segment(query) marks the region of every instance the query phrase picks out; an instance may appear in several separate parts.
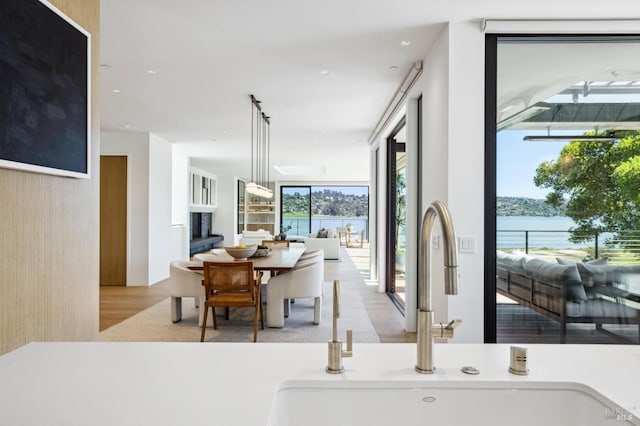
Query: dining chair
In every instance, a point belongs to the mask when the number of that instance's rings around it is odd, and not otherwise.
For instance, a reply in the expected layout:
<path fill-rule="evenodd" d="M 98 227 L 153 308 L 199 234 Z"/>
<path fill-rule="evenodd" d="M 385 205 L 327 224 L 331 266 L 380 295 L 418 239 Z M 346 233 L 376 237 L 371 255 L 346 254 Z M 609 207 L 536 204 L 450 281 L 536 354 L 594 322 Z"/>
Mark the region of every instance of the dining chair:
<path fill-rule="evenodd" d="M 290 241 L 288 240 L 262 240 L 262 245 L 266 246 L 273 249 L 285 248 L 289 248 L 290 246 Z"/>
<path fill-rule="evenodd" d="M 216 315 L 215 308 L 220 307 L 227 309 L 231 307 L 251 307 L 255 308 L 253 342 L 257 341 L 258 316 L 260 319 L 261 329 L 264 329 L 261 298 L 261 289 L 262 271 L 254 276 L 253 262 L 249 261 L 219 262 L 204 261 L 203 266 L 203 279 L 202 284 L 205 289 L 205 299 L 204 316 L 202 325 L 201 342 L 204 342 L 208 308 L 211 307 L 213 318 L 213 328 L 217 329 Z"/>
<path fill-rule="evenodd" d="M 282 328 L 285 322 L 284 318 L 289 315 L 291 300 L 299 298 L 314 298 L 314 309 L 313 324 L 318 325 L 321 319 L 322 303 L 322 292 L 324 277 L 324 260 L 321 253 L 315 257 L 299 263 L 290 271 L 278 275 L 269 279 L 267 287 L 267 323 L 268 327 Z"/>
<path fill-rule="evenodd" d="M 340 244 L 340 245 L 345 246 L 347 245 L 348 236 L 349 232 L 348 228 L 344 227 L 337 227 L 336 230 L 339 236 Z"/>

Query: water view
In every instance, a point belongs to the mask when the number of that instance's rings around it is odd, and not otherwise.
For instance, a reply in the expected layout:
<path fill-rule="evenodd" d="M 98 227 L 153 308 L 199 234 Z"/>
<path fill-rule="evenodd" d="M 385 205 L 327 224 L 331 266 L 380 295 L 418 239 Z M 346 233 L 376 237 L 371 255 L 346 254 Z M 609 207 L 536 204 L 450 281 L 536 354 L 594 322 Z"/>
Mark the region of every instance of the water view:
<path fill-rule="evenodd" d="M 496 216 L 496 243 L 498 249 L 511 249 L 538 248 L 561 249 L 578 248 L 589 247 L 595 245 L 593 239 L 585 242 L 575 243 L 570 240 L 571 233 L 567 231 L 576 224 L 571 218 L 564 216 L 552 216 L 548 217 L 540 216 Z"/>

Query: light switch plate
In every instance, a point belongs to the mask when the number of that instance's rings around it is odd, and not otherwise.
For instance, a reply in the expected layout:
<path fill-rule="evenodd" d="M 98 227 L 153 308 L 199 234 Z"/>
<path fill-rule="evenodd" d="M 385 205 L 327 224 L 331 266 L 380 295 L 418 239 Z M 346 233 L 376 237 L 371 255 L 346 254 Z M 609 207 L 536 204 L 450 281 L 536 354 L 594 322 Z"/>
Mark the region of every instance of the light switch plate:
<path fill-rule="evenodd" d="M 460 253 L 474 253 L 475 249 L 475 242 L 474 238 L 470 237 L 459 237 L 458 240 L 458 249 Z"/>
<path fill-rule="evenodd" d="M 433 235 L 432 238 L 432 248 L 435 249 L 439 249 L 439 242 L 440 240 L 439 235 Z"/>

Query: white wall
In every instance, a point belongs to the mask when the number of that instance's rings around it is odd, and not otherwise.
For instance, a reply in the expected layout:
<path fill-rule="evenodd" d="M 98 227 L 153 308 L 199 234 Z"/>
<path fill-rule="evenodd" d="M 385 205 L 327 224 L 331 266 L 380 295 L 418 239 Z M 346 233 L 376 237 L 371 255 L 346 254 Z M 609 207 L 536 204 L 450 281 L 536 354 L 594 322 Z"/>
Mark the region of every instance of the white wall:
<path fill-rule="evenodd" d="M 464 320 L 451 341 L 460 342 L 484 342 L 483 288 L 484 176 L 484 37 L 477 23 L 450 23 L 442 31 L 424 59 L 422 75 L 408 96 L 407 114 L 408 136 L 407 147 L 408 157 L 416 147 L 412 142 L 412 119 L 415 100 L 422 94 L 422 123 L 423 131 L 421 165 L 422 172 L 421 191 L 422 204 L 420 217 L 408 220 L 407 234 L 419 233 L 423 214 L 432 200 L 441 200 L 448 204 L 458 236 L 471 237 L 475 239 L 475 254 L 459 254 L 460 278 L 459 294 L 454 296 L 444 295 L 443 255 L 439 220 L 434 224 L 433 235 L 440 238 L 439 247 L 432 250 L 432 302 L 436 321 L 446 321 L 456 318 Z M 409 243 L 407 249 L 408 262 L 407 287 L 407 303 L 406 330 L 415 331 L 414 312 L 408 312 L 416 303 L 417 278 L 410 262 L 417 258 L 418 245 Z M 413 164 L 408 162 L 407 188 L 415 187 L 416 174 Z M 380 217 L 384 217 L 384 188 L 378 191 L 380 205 L 377 210 Z M 380 223 L 378 243 L 383 251 L 382 238 L 386 224 Z M 408 214 L 417 196 L 412 194 L 414 201 L 408 201 Z M 387 162 L 381 155 L 379 159 L 381 166 Z M 383 272 L 382 252 L 379 271 Z M 378 143 L 384 147 L 383 135 Z"/>
<path fill-rule="evenodd" d="M 127 206 L 127 286 L 148 285 L 148 277 L 149 229 L 148 225 L 149 213 L 149 137 L 148 133 L 130 132 L 101 132 L 101 155 L 127 155 L 127 179 L 128 185 Z"/>
<path fill-rule="evenodd" d="M 189 190 L 190 160 L 181 149 L 179 144 L 172 144 L 172 184 L 171 188 L 172 194 L 172 203 L 171 210 L 172 214 L 171 221 L 174 226 L 181 226 L 183 231 L 180 242 L 181 249 L 176 254 L 176 259 L 180 259 L 185 260 L 189 259 L 189 242 L 190 234 L 189 221 L 190 219 L 188 206 L 189 204 Z"/>
<path fill-rule="evenodd" d="M 217 176 L 218 200 L 218 206 L 213 218 L 212 227 L 212 232 L 224 235 L 224 245 L 229 246 L 234 245 L 235 233 L 235 225 L 236 199 L 235 197 L 237 185 L 237 181 L 235 177 L 231 176 Z"/>
<path fill-rule="evenodd" d="M 102 132 L 101 155 L 127 155 L 127 286 L 145 286 L 154 284 L 168 277 L 170 261 L 181 256 L 181 248 L 175 242 L 183 236 L 183 229 L 171 226 L 172 206 L 172 149 L 170 143 L 152 134 L 135 132 Z"/>
<path fill-rule="evenodd" d="M 153 284 L 169 277 L 169 263 L 180 256 L 181 248 L 175 246 L 171 220 L 172 212 L 172 149 L 170 143 L 150 133 L 149 138 L 149 186 L 148 190 L 149 208 L 148 228 L 149 230 L 148 283 Z"/>
<path fill-rule="evenodd" d="M 448 113 L 449 97 L 449 80 L 448 76 L 449 58 L 449 34 L 445 26 L 428 53 L 423 63 L 424 69 L 419 83 L 411 94 L 415 98 L 420 91 L 423 95 L 422 106 L 422 122 L 423 132 L 421 164 L 422 173 L 421 192 L 420 227 L 423 215 L 430 203 L 435 200 L 440 200 L 449 203 L 447 187 L 449 183 L 447 171 L 448 157 L 447 141 L 449 137 L 449 118 Z M 443 265 L 443 257 L 442 242 L 438 248 L 433 247 L 432 254 L 433 273 L 431 278 L 432 290 L 432 308 L 435 313 L 435 321 L 444 321 L 448 320 L 447 298 L 444 294 L 444 288 L 443 269 L 435 265 Z M 439 238 L 441 234 L 439 221 L 436 221 L 432 234 Z M 452 212 L 453 218 L 456 219 L 456 213 Z"/>
<path fill-rule="evenodd" d="M 449 296 L 449 319 L 461 318 L 464 322 L 456 331 L 454 342 L 484 342 L 484 254 L 483 250 L 484 232 L 484 146 L 484 36 L 476 22 L 458 22 L 449 24 L 449 119 L 448 198 L 458 237 L 472 237 L 475 241 L 475 252 L 471 254 L 459 254 L 460 273 L 461 275 L 459 296 Z"/>

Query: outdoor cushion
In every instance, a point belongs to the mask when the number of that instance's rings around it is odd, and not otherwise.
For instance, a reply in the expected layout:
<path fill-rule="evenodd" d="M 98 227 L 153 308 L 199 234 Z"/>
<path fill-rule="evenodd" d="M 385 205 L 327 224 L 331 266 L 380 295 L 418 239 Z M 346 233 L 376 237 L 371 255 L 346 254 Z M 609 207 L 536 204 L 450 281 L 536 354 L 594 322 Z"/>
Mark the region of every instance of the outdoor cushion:
<path fill-rule="evenodd" d="M 526 256 L 523 261 L 523 270 L 528 273 L 536 280 L 549 283 L 566 285 L 566 299 L 578 303 L 582 303 L 587 302 L 588 298 L 578 272 L 576 265 L 560 265 L 529 256 Z"/>
<path fill-rule="evenodd" d="M 593 259 L 593 260 L 582 261 L 582 263 L 590 265 L 606 265 L 608 262 L 608 258 L 604 257 L 606 258 Z M 556 260 L 558 264 L 565 265 L 575 265 L 580 262 L 572 259 L 566 259 L 557 257 Z"/>
<path fill-rule="evenodd" d="M 328 238 L 328 230 L 327 230 L 324 228 L 323 228 L 319 230 L 316 235 L 316 238 Z"/>
<path fill-rule="evenodd" d="M 619 276 L 618 267 L 614 265 L 593 265 L 578 263 L 576 265 L 584 286 L 588 287 L 599 286 L 610 284 L 617 282 L 619 282 Z"/>
<path fill-rule="evenodd" d="M 503 252 L 499 250 L 496 253 L 496 258 L 497 264 L 507 267 L 511 268 L 522 269 L 523 261 L 524 257 L 520 254 L 508 253 Z"/>
<path fill-rule="evenodd" d="M 592 300 L 588 303 L 582 303 L 582 304 L 567 302 L 566 305 L 566 313 L 567 317 L 585 317 L 618 318 L 637 318 L 639 311 L 626 305 L 604 300 L 598 299 L 596 300 Z"/>

